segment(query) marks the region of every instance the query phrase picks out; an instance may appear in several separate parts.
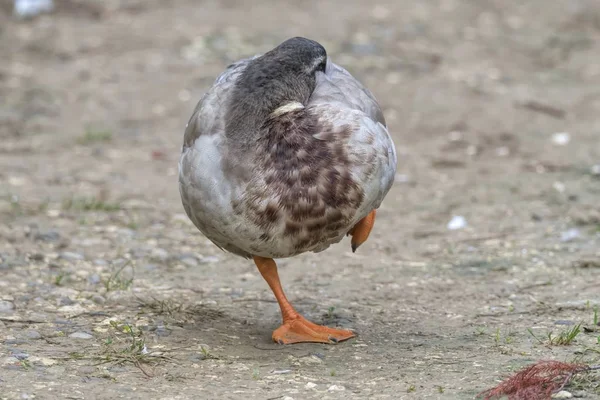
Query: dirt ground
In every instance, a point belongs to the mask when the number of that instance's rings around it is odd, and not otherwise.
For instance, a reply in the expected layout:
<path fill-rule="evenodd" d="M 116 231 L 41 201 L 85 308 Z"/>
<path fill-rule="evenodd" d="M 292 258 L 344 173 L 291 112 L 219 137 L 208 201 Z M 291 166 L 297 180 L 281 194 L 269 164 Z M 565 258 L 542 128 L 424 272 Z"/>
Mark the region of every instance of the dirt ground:
<path fill-rule="evenodd" d="M 600 305 L 600 1 L 594 0 L 508 0 L 254 1 L 130 0 L 92 1 L 58 0 L 56 12 L 21 22 L 11 15 L 11 2 L 2 0 L 0 6 L 0 399 L 343 399 L 470 399 L 521 367 L 542 359 L 600 363 L 600 331 L 594 325 L 594 309 Z M 304 344 L 284 347 L 271 343 L 270 333 L 281 322 L 276 302 L 252 263 L 222 252 L 199 233 L 183 213 L 177 186 L 177 165 L 184 127 L 199 97 L 229 62 L 267 50 L 297 34 L 323 42 L 332 58 L 365 83 L 380 101 L 397 147 L 399 163 L 396 183 L 383 204 L 371 239 L 352 255 L 348 239 L 322 253 L 280 260 L 280 274 L 289 298 L 304 315 L 317 322 L 356 329 L 358 338 L 336 345 Z M 581 398 L 600 399 L 599 374 L 580 377 L 565 390 Z M 581 324 L 581 331 L 569 345 L 558 345 L 559 337 Z M 467 222 L 462 229 L 448 230 L 449 221 L 459 215 Z"/>

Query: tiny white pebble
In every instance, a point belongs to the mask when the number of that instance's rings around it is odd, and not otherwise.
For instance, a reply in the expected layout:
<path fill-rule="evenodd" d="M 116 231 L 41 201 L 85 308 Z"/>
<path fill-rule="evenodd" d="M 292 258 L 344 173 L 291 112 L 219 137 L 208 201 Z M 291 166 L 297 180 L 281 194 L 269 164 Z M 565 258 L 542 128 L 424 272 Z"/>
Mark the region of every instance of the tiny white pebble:
<path fill-rule="evenodd" d="M 552 135 L 552 142 L 556 145 L 563 146 L 569 143 L 571 138 L 569 133 L 565 132 L 560 132 Z"/>
<path fill-rule="evenodd" d="M 566 399 L 573 398 L 573 394 L 567 391 L 563 390 L 560 391 L 556 393 L 551 396 L 554 399 Z"/>
<path fill-rule="evenodd" d="M 561 241 L 563 242 L 567 242 L 571 241 L 580 237 L 580 232 L 577 228 L 573 228 L 561 233 Z"/>
<path fill-rule="evenodd" d="M 557 181 L 553 183 L 553 188 L 557 191 L 561 193 L 563 193 L 564 192 L 566 188 L 564 183 Z"/>
<path fill-rule="evenodd" d="M 284 374 L 288 374 L 292 372 L 291 370 L 287 369 L 285 370 L 274 370 L 270 373 L 273 374 L 277 375 Z"/>
<path fill-rule="evenodd" d="M 94 338 L 93 337 L 93 335 L 83 332 L 75 332 L 69 335 L 70 338 L 79 339 L 85 339 L 85 340 Z"/>
<path fill-rule="evenodd" d="M 466 219 L 462 216 L 453 216 L 452 218 L 447 225 L 447 229 L 452 230 L 456 230 L 465 228 L 467 225 Z"/>
<path fill-rule="evenodd" d="M 335 391 L 344 391 L 345 389 L 345 387 L 344 386 L 336 385 L 331 385 L 328 389 L 328 391 L 332 392 Z"/>
<path fill-rule="evenodd" d="M 305 388 L 308 389 L 313 389 L 317 387 L 317 384 L 316 384 L 312 382 L 308 382 L 307 384 L 306 382 Z"/>

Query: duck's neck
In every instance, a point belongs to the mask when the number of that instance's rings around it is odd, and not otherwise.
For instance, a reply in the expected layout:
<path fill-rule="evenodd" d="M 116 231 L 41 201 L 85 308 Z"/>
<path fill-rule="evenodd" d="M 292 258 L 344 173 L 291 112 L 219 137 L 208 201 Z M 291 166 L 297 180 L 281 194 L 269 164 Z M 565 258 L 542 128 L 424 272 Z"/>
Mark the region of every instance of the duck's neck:
<path fill-rule="evenodd" d="M 298 109 L 306 105 L 315 85 L 315 79 L 309 75 L 298 73 L 275 60 L 271 61 L 259 58 L 250 62 L 248 66 L 240 76 L 237 81 L 229 104 L 226 119 L 226 131 L 227 137 L 237 141 L 253 140 L 262 133 L 266 120 L 276 117 L 290 111 Z"/>

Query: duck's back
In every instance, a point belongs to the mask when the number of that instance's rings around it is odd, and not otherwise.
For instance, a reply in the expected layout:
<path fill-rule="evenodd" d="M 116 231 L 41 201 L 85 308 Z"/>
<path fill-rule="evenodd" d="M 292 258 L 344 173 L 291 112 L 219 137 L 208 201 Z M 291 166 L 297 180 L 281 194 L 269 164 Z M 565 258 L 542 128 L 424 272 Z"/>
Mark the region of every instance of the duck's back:
<path fill-rule="evenodd" d="M 326 71 L 316 73 L 316 86 L 306 104 L 285 105 L 271 114 L 251 140 L 238 140 L 225 132 L 228 102 L 236 81 L 248 64 L 248 59 L 232 66 L 218 79 L 196 108 L 186 130 L 180 166 L 180 190 L 185 211 L 194 223 L 205 235 L 221 248 L 246 257 L 253 255 L 275 258 L 286 257 L 308 251 L 320 251 L 341 240 L 357 222 L 378 207 L 391 186 L 396 167 L 396 154 L 380 109 L 372 95 L 345 70 L 328 61 Z"/>

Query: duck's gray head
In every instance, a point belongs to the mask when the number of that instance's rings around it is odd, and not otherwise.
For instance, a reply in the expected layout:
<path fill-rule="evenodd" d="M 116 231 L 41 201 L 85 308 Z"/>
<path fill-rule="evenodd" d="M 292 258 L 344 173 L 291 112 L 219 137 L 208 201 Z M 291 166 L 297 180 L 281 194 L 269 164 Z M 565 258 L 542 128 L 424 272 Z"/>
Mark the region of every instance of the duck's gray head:
<path fill-rule="evenodd" d="M 317 42 L 312 40 L 300 37 L 296 37 L 287 40 L 269 52 L 262 56 L 264 64 L 274 64 L 284 68 L 285 72 L 308 76 L 314 78 L 316 71 L 325 71 L 327 56 L 325 48 Z"/>
<path fill-rule="evenodd" d="M 296 37 L 287 40 L 272 50 L 252 60 L 238 79 L 232 94 L 229 105 L 226 130 L 230 133 L 254 129 L 276 110 L 288 104 L 297 104 L 306 105 L 316 85 L 316 75 L 317 71 L 325 72 L 327 60 L 327 54 L 323 46 L 315 41 L 300 37 Z"/>

